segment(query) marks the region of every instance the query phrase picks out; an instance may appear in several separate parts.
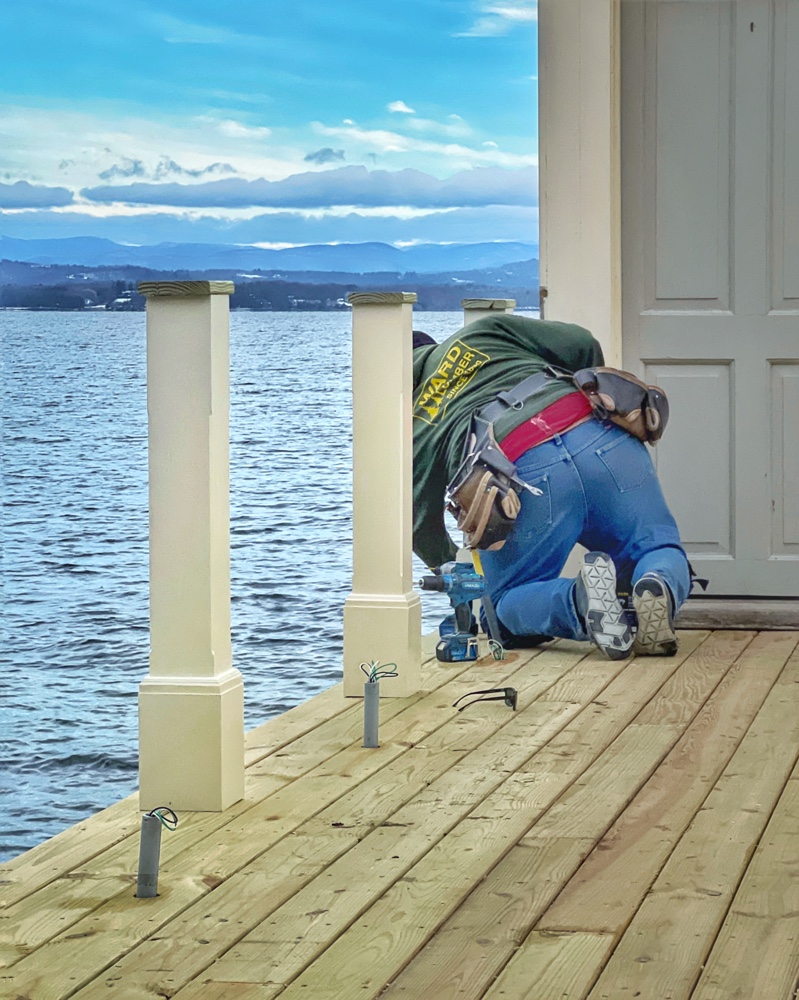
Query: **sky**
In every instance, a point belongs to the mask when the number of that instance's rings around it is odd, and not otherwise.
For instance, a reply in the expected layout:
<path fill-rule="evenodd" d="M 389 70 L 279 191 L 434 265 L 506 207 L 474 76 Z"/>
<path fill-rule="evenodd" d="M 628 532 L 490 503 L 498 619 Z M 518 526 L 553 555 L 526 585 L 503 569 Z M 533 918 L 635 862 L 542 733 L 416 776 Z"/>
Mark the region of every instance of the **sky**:
<path fill-rule="evenodd" d="M 403 246 L 421 242 L 462 243 L 514 240 L 537 243 L 537 25 L 535 0 L 230 0 L 225 4 L 201 0 L 0 0 L 0 235 L 25 239 L 100 235 L 120 243 L 211 242 L 281 247 L 302 244 L 378 241 Z"/>

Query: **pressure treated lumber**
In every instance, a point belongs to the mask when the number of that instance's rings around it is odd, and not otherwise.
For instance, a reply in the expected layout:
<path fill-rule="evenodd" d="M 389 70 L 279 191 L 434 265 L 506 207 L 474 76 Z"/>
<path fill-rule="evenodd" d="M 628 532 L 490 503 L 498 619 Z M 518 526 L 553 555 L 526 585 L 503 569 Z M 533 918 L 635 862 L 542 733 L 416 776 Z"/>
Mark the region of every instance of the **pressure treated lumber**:
<path fill-rule="evenodd" d="M 127 838 L 139 834 L 141 819 L 136 794 L 132 795 L 99 812 L 17 857 L 0 863 L 0 911 L 54 880 L 79 868 L 104 851 Z M 356 708 L 343 700 L 340 683 L 251 731 L 244 739 L 249 763 L 272 753 L 336 715 Z"/>
<path fill-rule="evenodd" d="M 799 716 L 790 689 L 799 683 L 799 656 L 795 656 L 780 676 L 719 779 L 642 902 L 589 997 L 593 1000 L 606 1000 L 638 991 L 641 996 L 668 996 L 674 1000 L 690 998 L 697 977 L 728 910 L 737 887 L 799 755 Z M 788 643 L 771 643 L 774 667 L 782 671 Z M 751 996 L 780 996 L 769 992 L 753 992 Z M 693 929 L 689 937 L 683 933 L 687 923 Z"/>
<path fill-rule="evenodd" d="M 275 912 L 264 925 L 257 927 L 211 972 L 214 978 L 227 979 L 231 967 L 241 979 L 243 968 L 250 964 L 255 975 L 263 975 L 263 953 L 268 953 L 269 978 L 278 983 L 288 981 L 321 953 L 340 930 L 344 930 L 379 897 L 399 880 L 427 882 L 422 876 L 413 874 L 413 862 L 420 862 L 446 835 L 453 834 L 459 821 L 471 813 L 516 765 L 534 754 L 580 707 L 557 702 L 536 702 L 513 718 L 497 735 L 453 767 L 391 817 L 391 824 L 374 831 L 342 859 L 279 911 Z M 365 882 L 360 875 L 368 871 L 371 877 Z"/>
<path fill-rule="evenodd" d="M 716 782 L 791 653 L 796 639 L 774 639 L 766 632 L 747 645 L 720 684 L 705 713 L 679 743 L 613 827 L 608 832 L 538 925 L 541 930 L 584 930 L 621 932 Z M 783 753 L 781 739 L 776 739 L 773 748 L 777 757 Z M 734 643 L 737 633 L 727 634 Z M 717 632 L 713 639 L 723 641 Z"/>
<path fill-rule="evenodd" d="M 88 821 L 83 836 L 64 834 L 65 862 L 54 843 L 8 865 L 13 877 L 31 876 L 30 893 L 17 881 L 5 887 L 17 900 L 0 912 L 0 958 L 13 963 L 0 971 L 0 995 L 31 1000 L 146 1000 L 393 999 L 584 1000 L 601 996 L 717 1000 L 791 1000 L 797 982 L 799 787 L 799 632 L 750 632 L 682 633 L 679 655 L 609 662 L 585 644 L 562 642 L 498 662 L 489 658 L 467 666 L 426 664 L 422 694 L 382 703 L 381 748 L 363 749 L 361 705 L 329 693 L 251 735 L 246 802 L 222 815 L 186 813 L 176 834 L 164 834 L 159 898 L 134 900 L 137 835 L 123 832 L 139 811 L 124 803 Z M 500 702 L 480 703 L 459 714 L 452 702 L 470 689 L 512 684 L 520 695 L 515 714 Z"/>
<path fill-rule="evenodd" d="M 377 996 L 439 928 L 471 891 L 521 838 L 560 790 L 553 785 L 543 793 L 538 807 L 530 811 L 530 801 L 508 802 L 510 808 L 501 815 L 495 808 L 476 811 L 437 846 L 371 907 L 369 912 L 330 945 L 321 957 L 281 994 L 288 1000 L 309 995 L 322 1000 L 354 995 L 370 998 Z M 670 727 L 647 727 L 648 731 L 627 740 L 603 767 L 597 783 L 599 796 L 626 796 L 626 783 L 644 780 L 675 736 Z M 590 841 L 583 841 L 582 854 L 587 853 Z"/>
<path fill-rule="evenodd" d="M 91 837 L 83 849 L 83 856 L 90 853 L 89 859 L 69 870 L 61 867 L 55 875 L 48 869 L 43 887 L 36 893 L 37 883 L 25 861 L 29 854 L 36 858 L 45 845 L 25 855 L 9 866 L 12 875 L 18 873 L 16 882 L 4 888 L 7 896 L 17 890 L 8 907 L 0 913 L 0 961 L 10 965 L 29 952 L 99 908 L 129 886 L 137 864 L 140 815 L 132 796 L 126 803 L 136 821 L 128 837 L 100 855 L 90 851 Z M 315 730 L 315 737 L 308 741 L 306 732 L 294 742 L 293 764 L 277 761 L 276 751 L 249 769 L 248 798 L 220 814 L 183 814 L 177 830 L 162 838 L 162 875 L 168 873 L 172 858 L 186 851 L 191 859 L 192 846 L 220 829 L 229 829 L 246 814 L 288 783 L 285 778 L 297 778 L 322 766 L 328 758 L 344 751 L 358 740 L 362 718 L 354 709 L 322 721 Z M 425 675 L 425 684 L 431 691 L 448 682 L 457 684 L 457 679 L 464 670 L 462 666 L 446 671 L 429 669 Z M 419 695 L 404 701 L 398 700 L 382 703 L 381 716 L 386 722 L 417 702 Z M 202 891 L 213 888 L 223 876 L 220 872 L 203 871 Z M 68 875 L 67 883 L 52 881 Z M 508 666 L 520 665 L 518 656 Z M 14 927 L 13 937 L 3 928 Z M 285 733 L 285 726 L 280 724 L 277 731 Z M 162 897 L 166 883 L 162 877 Z M 286 776 L 275 776 L 275 770 Z"/>
<path fill-rule="evenodd" d="M 291 832 L 303 822 L 400 755 L 417 739 L 423 738 L 457 715 L 450 702 L 474 686 L 479 667 L 473 665 L 470 670 L 433 670 L 425 680 L 434 690 L 423 699 L 430 702 L 426 715 L 417 705 L 419 697 L 386 701 L 380 707 L 387 721 L 380 734 L 385 742 L 378 751 L 364 751 L 351 727 L 359 724 L 342 718 L 324 726 L 345 727 L 339 738 L 346 747 L 337 755 L 339 766 L 328 765 L 332 749 L 322 741 L 321 764 L 303 776 L 302 782 L 289 784 L 221 826 L 214 827 L 201 843 L 201 851 L 189 849 L 162 864 L 157 921 L 146 929 L 151 934 Z M 65 996 L 66 968 L 79 956 L 88 983 L 93 969 L 96 976 L 137 943 L 141 905 L 133 909 L 118 891 L 57 937 L 41 944 L 30 956 L 21 958 L 11 970 L 15 989 L 32 988 L 45 999 Z M 513 675 L 531 656 L 518 654 L 499 664 L 495 676 Z M 576 660 L 575 656 L 566 666 L 550 666 L 549 684 Z M 444 698 L 435 689 L 449 677 Z M 215 822 L 217 815 L 199 820 L 199 824 Z M 307 752 L 304 748 L 299 755 L 301 771 Z M 135 870 L 136 859 L 128 857 L 129 870 Z M 301 737 L 296 743 L 305 747 L 306 737 Z"/>
<path fill-rule="evenodd" d="M 565 997 L 576 998 L 584 996 L 592 981 L 595 969 L 601 967 L 613 946 L 612 935 L 574 932 L 533 932 L 518 949 L 510 962 L 484 995 L 485 1000 L 561 1000 Z"/>
<path fill-rule="evenodd" d="M 368 913 L 333 942 L 315 963 L 282 993 L 286 998 L 309 994 L 321 999 L 354 994 L 365 997 L 376 996 L 437 930 L 468 894 L 519 840 L 586 767 L 598 796 L 612 810 L 619 795 L 622 806 L 627 800 L 629 783 L 644 780 L 679 733 L 677 726 L 643 727 L 631 737 L 622 732 L 626 719 L 619 720 L 617 732 L 609 734 L 614 752 L 604 755 L 594 770 L 589 766 L 603 748 L 596 745 L 573 763 L 574 773 L 569 772 L 569 762 L 549 746 L 524 767 L 529 770 L 534 762 L 544 759 L 533 780 L 518 782 L 513 775 L 468 816 L 469 822 L 461 824 L 371 907 Z M 594 842 L 586 840 L 579 847 L 584 857 Z M 629 686 L 633 673 L 631 664 L 625 680 Z M 587 727 L 594 725 L 589 715 Z"/>
<path fill-rule="evenodd" d="M 694 994 L 697 1000 L 742 1000 L 749 997 L 772 997 L 776 1000 L 793 1000 L 799 981 L 799 859 L 796 852 L 799 839 L 799 769 L 795 768 L 737 892 L 728 914 L 707 960 Z"/>
<path fill-rule="evenodd" d="M 524 730 L 523 713 L 513 716 L 500 704 L 487 718 L 454 714 L 449 723 L 426 738 L 424 746 L 411 753 L 412 765 L 405 758 L 393 762 L 394 774 L 384 769 L 379 778 L 355 788 L 317 817 L 318 825 L 308 833 L 319 843 L 319 832 L 325 827 L 355 831 L 358 840 L 374 827 L 372 838 L 381 844 L 376 854 L 397 854 L 386 846 L 389 841 L 401 843 L 405 853 L 409 827 L 425 822 L 429 843 L 444 834 L 471 805 L 466 797 L 450 821 L 444 811 L 431 811 L 423 798 L 419 806 L 396 810 L 415 794 L 430 795 L 426 787 L 437 788 L 436 773 L 440 774 L 444 785 L 462 757 L 471 796 L 478 798 L 486 793 L 483 784 L 501 780 L 491 768 L 492 759 L 503 767 L 512 767 L 512 754 L 527 756 L 535 750 L 535 741 L 545 739 L 549 727 L 563 725 L 581 706 L 546 702 L 537 713 L 541 733 L 521 732 L 515 747 L 505 731 L 509 725 Z M 236 942 L 242 935 L 245 922 L 255 926 L 259 913 L 266 918 L 281 902 L 280 886 L 268 884 L 269 873 L 278 875 L 287 869 L 285 858 L 280 855 L 283 844 L 256 859 L 242 875 L 259 872 L 263 875 L 251 889 L 246 879 L 238 879 L 238 896 L 226 893 L 222 902 L 225 926 L 216 926 L 212 939 L 219 950 Z M 103 982 L 124 981 L 130 997 L 139 982 L 141 968 L 171 970 L 158 987 L 170 990 L 209 963 L 197 964 L 198 953 L 184 954 L 182 963 L 176 967 L 174 950 L 159 941 L 152 947 L 146 946 L 129 955 L 109 971 Z M 541 692 L 585 655 L 583 651 L 559 657 L 559 666 L 532 671 L 518 680 L 521 705 L 535 714 L 534 694 Z M 349 886 L 370 869 L 369 843 L 356 845 L 368 859 L 354 864 L 354 874 L 347 874 L 344 884 Z M 193 935 L 206 937 L 188 911 L 180 921 L 182 941 Z M 302 899 L 302 885 L 317 874 L 304 864 L 303 877 L 295 880 L 294 892 Z M 610 665 L 610 670 L 598 669 L 597 690 L 620 665 Z M 437 734 L 440 738 L 439 760 L 434 771 L 424 766 L 436 750 Z M 313 901 L 299 904 L 300 913 L 323 908 Z M 326 863 L 333 865 L 342 851 L 328 853 Z M 214 903 L 215 920 L 221 912 L 216 893 Z M 94 996 L 92 989 L 80 993 L 81 998 Z M 296 831 L 301 837 L 308 828 L 307 823 Z M 486 738 L 493 739 L 496 745 L 485 746 Z M 327 884 L 331 869 L 322 874 Z M 412 773 L 421 765 L 425 773 Z M 233 931 L 235 936 L 229 941 L 227 931 Z M 200 914 L 203 903 L 194 909 Z M 502 729 L 502 740 L 495 736 Z"/>
<path fill-rule="evenodd" d="M 441 1000 L 457 997 L 461 1000 L 480 997 L 491 980 L 500 973 L 510 959 L 517 942 L 523 940 L 548 902 L 558 893 L 593 846 L 606 821 L 606 810 L 613 808 L 619 776 L 625 788 L 629 788 L 628 767 L 637 768 L 647 757 L 636 750 L 629 761 L 625 755 L 613 757 L 624 740 L 639 729 L 645 734 L 654 721 L 645 726 L 631 725 L 610 747 L 597 764 L 581 779 L 554 808 L 560 808 L 565 801 L 578 820 L 571 835 L 548 838 L 538 833 L 547 827 L 539 822 L 522 842 L 530 849 L 514 851 L 483 881 L 430 942 L 382 995 L 387 999 L 402 993 L 411 997 L 426 989 Z M 692 722 L 701 731 L 705 730 L 701 712 Z M 670 685 L 677 688 L 680 671 L 674 671 Z M 693 674 L 691 661 L 680 668 L 687 674 Z M 701 705 L 702 690 L 695 690 L 695 697 Z M 664 731 L 671 731 L 673 723 L 663 722 Z M 715 714 L 708 702 L 703 714 Z M 613 761 L 609 771 L 605 766 L 606 761 Z M 578 823 L 582 837 L 575 836 Z M 646 743 L 656 743 L 647 734 Z M 569 823 L 559 828 L 569 832 Z M 532 766 L 545 755 L 531 760 Z"/>

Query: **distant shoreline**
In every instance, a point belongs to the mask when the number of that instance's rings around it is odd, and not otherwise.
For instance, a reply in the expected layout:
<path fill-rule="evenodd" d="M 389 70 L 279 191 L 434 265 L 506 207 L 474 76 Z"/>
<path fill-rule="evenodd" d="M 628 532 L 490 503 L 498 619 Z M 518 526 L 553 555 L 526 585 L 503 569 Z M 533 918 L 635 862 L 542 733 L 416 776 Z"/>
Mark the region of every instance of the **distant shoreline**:
<path fill-rule="evenodd" d="M 93 313 L 108 314 L 143 313 L 145 309 L 107 309 L 103 307 L 86 307 L 81 309 L 45 307 L 0 306 L 0 312 L 40 313 L 45 312 L 70 313 L 82 315 Z M 323 312 L 350 312 L 350 306 L 343 307 L 303 309 L 255 309 L 247 307 L 237 307 L 231 308 L 231 313 L 295 314 Z M 417 307 L 414 312 L 460 312 L 460 307 L 430 308 Z M 539 314 L 539 309 L 533 306 L 517 306 L 513 311 L 517 314 Z"/>

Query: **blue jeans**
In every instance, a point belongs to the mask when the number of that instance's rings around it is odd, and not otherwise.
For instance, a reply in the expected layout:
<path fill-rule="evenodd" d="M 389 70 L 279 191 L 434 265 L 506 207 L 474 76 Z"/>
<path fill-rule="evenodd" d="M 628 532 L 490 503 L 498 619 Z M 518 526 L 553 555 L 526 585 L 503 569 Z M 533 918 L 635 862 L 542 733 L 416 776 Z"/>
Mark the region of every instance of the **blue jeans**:
<path fill-rule="evenodd" d="M 583 640 L 588 638 L 575 608 L 573 597 L 574 581 L 558 576 L 576 542 L 590 550 L 608 553 L 616 565 L 618 589 L 627 592 L 644 573 L 657 572 L 665 579 L 678 610 L 690 591 L 690 573 L 676 524 L 668 508 L 646 446 L 616 425 L 592 419 L 527 451 L 515 462 L 520 478 L 544 492 L 540 497 L 524 491 L 517 523 L 502 550 L 480 552 L 487 585 L 501 623 L 516 635 L 542 635 Z"/>

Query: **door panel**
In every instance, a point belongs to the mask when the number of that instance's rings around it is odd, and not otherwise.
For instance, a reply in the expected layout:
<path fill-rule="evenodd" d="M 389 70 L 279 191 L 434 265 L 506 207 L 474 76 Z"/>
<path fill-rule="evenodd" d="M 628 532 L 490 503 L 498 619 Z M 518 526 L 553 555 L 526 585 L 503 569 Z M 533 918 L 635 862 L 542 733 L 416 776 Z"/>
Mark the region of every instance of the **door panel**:
<path fill-rule="evenodd" d="M 728 364 L 648 364 L 645 368 L 645 381 L 661 386 L 669 398 L 671 413 L 667 434 L 683 439 L 696 439 L 691 451 L 665 450 L 660 445 L 654 450 L 661 481 L 671 483 L 705 481 L 703 503 L 699 505 L 692 489 L 671 488 L 669 498 L 670 507 L 681 528 L 682 541 L 695 553 L 711 554 L 714 558 L 731 559 L 733 548 L 732 512 L 730 503 L 732 478 L 734 471 L 733 435 L 731 419 L 732 366 Z M 703 400 L 703 434 L 697 438 L 696 431 L 695 401 L 698 397 Z"/>
<path fill-rule="evenodd" d="M 647 141 L 646 200 L 649 206 L 647 254 L 653 268 L 647 301 L 650 309 L 729 309 L 730 282 L 729 252 L 730 132 L 730 11 L 718 3 L 695 4 L 687 17 L 678 4 L 662 4 L 647 80 L 649 117 Z"/>
<path fill-rule="evenodd" d="M 771 461 L 774 490 L 772 502 L 772 554 L 776 556 L 788 556 L 799 557 L 799 444 L 799 363 L 787 364 L 773 364 L 772 369 L 772 410 L 774 418 Z"/>
<path fill-rule="evenodd" d="M 664 387 L 673 411 L 669 428 L 655 450 L 656 465 L 691 561 L 700 575 L 709 577 L 711 594 L 799 595 L 799 208 L 799 0 L 622 0 L 622 322 L 625 367 Z"/>
<path fill-rule="evenodd" d="M 775 44 L 773 85 L 773 139 L 774 137 L 772 221 L 773 300 L 771 306 L 772 310 L 799 310 L 799 170 L 799 54 L 796 47 L 799 36 L 799 5 L 795 2 L 779 3 L 775 12 Z"/>

